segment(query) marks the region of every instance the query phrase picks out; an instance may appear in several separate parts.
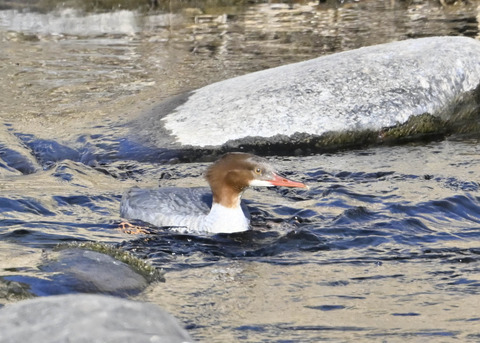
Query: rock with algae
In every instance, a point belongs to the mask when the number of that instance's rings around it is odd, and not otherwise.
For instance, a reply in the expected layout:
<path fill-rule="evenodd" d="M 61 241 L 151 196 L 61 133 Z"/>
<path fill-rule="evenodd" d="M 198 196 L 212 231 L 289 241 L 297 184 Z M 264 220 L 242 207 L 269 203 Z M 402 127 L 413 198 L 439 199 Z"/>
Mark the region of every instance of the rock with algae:
<path fill-rule="evenodd" d="M 164 281 L 163 273 L 144 261 L 125 251 L 103 243 L 87 242 L 60 244 L 54 251 L 48 253 L 39 267 L 40 271 L 52 273 L 50 279 L 53 283 L 47 281 L 35 283 L 36 293 L 40 295 L 62 294 L 75 292 L 86 293 L 98 293 L 125 296 L 139 293 L 148 286 L 151 281 Z"/>
<path fill-rule="evenodd" d="M 57 295 L 75 293 L 96 293 L 120 296 L 128 296 L 140 293 L 152 282 L 164 281 L 163 272 L 144 261 L 121 249 L 103 243 L 89 242 L 78 242 L 76 243 L 61 244 L 52 250 L 44 251 L 36 269 L 27 275 L 17 275 L 13 272 L 9 275 L 0 278 L 0 294 L 3 294 L 2 298 L 10 300 L 18 300 L 38 296 Z"/>
<path fill-rule="evenodd" d="M 80 249 L 92 251 L 107 255 L 126 264 L 138 272 L 150 282 L 157 281 L 164 282 L 164 273 L 147 262 L 120 248 L 107 244 L 99 242 L 76 242 L 64 244 L 59 244 L 55 249 L 56 251 L 60 251 L 72 249 Z"/>
<path fill-rule="evenodd" d="M 135 124 L 144 139 L 149 139 L 144 144 L 187 153 L 193 150 L 214 154 L 214 152 L 247 148 L 266 153 L 307 153 L 311 151 L 382 142 L 388 136 L 388 142 L 446 134 L 452 131 L 477 130 L 462 118 L 479 117 L 480 41 L 465 37 L 429 37 L 361 48 L 249 74 L 215 83 L 159 104 L 149 111 Z M 412 126 L 412 118 L 426 114 L 436 119 Z"/>

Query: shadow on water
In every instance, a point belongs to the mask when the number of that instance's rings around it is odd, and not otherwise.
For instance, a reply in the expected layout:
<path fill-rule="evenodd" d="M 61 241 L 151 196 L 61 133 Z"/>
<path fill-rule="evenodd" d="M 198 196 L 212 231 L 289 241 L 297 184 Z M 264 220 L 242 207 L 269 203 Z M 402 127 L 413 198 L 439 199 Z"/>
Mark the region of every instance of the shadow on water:
<path fill-rule="evenodd" d="M 327 241 L 307 231 L 292 231 L 283 235 L 277 232 L 269 232 L 251 231 L 244 233 L 225 235 L 221 234 L 210 237 L 203 237 L 180 234 L 171 234 L 167 232 L 160 232 L 156 231 L 153 237 L 144 237 L 140 239 L 127 242 L 122 245 L 127 249 L 132 250 L 161 265 L 170 260 L 173 255 L 189 256 L 199 253 L 203 255 L 206 263 L 213 263 L 223 257 L 232 258 L 254 258 L 259 260 L 263 257 L 273 257 L 286 253 L 302 251 L 309 251 L 314 252 L 329 249 L 325 242 Z"/>

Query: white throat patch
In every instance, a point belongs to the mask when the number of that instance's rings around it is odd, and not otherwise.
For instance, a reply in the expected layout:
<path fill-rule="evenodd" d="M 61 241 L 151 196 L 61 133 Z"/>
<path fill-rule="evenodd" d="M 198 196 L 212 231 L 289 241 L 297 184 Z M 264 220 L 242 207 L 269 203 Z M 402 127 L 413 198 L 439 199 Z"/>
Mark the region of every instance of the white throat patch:
<path fill-rule="evenodd" d="M 224 206 L 217 203 L 213 203 L 212 207 L 210 212 L 205 219 L 206 228 L 208 232 L 213 233 L 230 233 L 246 231 L 250 228 L 249 225 L 249 220 L 245 216 L 240 205 L 234 208 L 229 208 Z"/>

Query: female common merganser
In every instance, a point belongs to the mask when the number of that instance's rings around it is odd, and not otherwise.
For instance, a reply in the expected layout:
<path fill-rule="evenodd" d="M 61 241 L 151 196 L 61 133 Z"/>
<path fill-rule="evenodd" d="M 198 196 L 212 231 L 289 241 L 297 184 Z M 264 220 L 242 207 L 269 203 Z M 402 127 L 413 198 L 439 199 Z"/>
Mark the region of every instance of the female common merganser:
<path fill-rule="evenodd" d="M 121 203 L 121 217 L 128 219 L 137 219 L 161 227 L 170 227 L 182 232 L 216 233 L 231 233 L 249 230 L 249 212 L 241 201 L 242 193 L 250 186 L 278 186 L 308 188 L 305 184 L 289 180 L 278 175 L 266 159 L 248 153 L 229 153 L 224 155 L 207 169 L 206 178 L 211 188 L 211 192 L 205 187 L 186 188 L 166 187 L 154 189 L 144 189 L 134 188 L 128 191 L 123 195 Z"/>

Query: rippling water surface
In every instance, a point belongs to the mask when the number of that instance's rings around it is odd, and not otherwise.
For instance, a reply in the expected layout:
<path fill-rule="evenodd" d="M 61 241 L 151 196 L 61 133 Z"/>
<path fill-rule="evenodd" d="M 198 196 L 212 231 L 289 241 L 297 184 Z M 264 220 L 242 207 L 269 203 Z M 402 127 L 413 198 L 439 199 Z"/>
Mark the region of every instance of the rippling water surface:
<path fill-rule="evenodd" d="M 397 146 L 385 146 L 302 157 L 269 157 L 287 176 L 306 182 L 311 189 L 251 189 L 244 195 L 251 210 L 255 231 L 240 234 L 199 237 L 155 229 L 149 234 L 130 236 L 118 230 L 120 196 L 130 186 L 204 186 L 203 172 L 208 163 L 159 162 L 156 151 L 135 146 L 130 138 L 143 132 L 132 132 L 130 124 L 148 107 L 168 97 L 228 77 L 371 44 L 416 37 L 445 34 L 478 37 L 478 2 L 447 4 L 427 1 L 407 2 L 362 1 L 338 3 L 324 3 L 175 4 L 146 12 L 131 10 L 85 13 L 69 7 L 39 12 L 25 10 L 8 2 L 0 12 L 0 276 L 0 304 L 16 301 L 24 294 L 18 288 L 32 289 L 52 276 L 38 265 L 45 253 L 62 241 L 100 241 L 121 247 L 165 270 L 166 283 L 153 284 L 135 298 L 159 304 L 181 320 L 195 339 L 206 342 L 250 341 L 255 342 L 378 341 L 387 342 L 479 341 L 480 243 L 479 138 L 456 136 L 444 140 Z"/>

